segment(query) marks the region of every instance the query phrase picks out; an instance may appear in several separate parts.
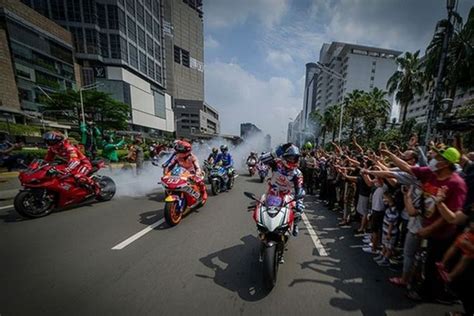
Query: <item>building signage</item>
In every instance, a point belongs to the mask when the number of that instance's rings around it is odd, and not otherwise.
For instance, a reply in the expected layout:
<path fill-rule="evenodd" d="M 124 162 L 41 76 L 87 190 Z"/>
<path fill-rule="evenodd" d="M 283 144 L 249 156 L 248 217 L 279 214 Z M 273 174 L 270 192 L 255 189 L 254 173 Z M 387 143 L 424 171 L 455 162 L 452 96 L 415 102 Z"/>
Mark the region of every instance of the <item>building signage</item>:
<path fill-rule="evenodd" d="M 204 64 L 200 61 L 199 61 L 192 57 L 190 57 L 190 68 L 198 70 L 198 71 L 203 72 L 204 70 Z"/>

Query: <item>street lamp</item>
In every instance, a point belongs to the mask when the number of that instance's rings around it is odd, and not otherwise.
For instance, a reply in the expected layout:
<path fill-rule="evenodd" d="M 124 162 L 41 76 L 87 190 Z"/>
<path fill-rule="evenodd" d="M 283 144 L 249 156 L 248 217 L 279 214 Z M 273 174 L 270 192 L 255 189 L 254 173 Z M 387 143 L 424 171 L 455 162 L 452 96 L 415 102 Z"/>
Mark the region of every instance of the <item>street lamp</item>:
<path fill-rule="evenodd" d="M 82 124 L 85 125 L 85 115 L 84 111 L 83 98 L 82 91 L 88 90 L 95 89 L 100 86 L 102 86 L 105 84 L 101 83 L 95 83 L 93 84 L 87 85 L 82 87 L 79 89 L 80 99 L 81 110 L 82 120 Z"/>
<path fill-rule="evenodd" d="M 344 81 L 344 79 L 343 75 L 337 72 L 336 72 L 319 62 L 317 62 L 317 65 L 319 69 L 327 74 L 336 78 L 337 79 Z M 341 142 L 342 125 L 343 119 L 344 103 L 345 102 L 341 103 L 341 109 L 340 116 L 339 129 L 338 140 L 340 144 Z"/>

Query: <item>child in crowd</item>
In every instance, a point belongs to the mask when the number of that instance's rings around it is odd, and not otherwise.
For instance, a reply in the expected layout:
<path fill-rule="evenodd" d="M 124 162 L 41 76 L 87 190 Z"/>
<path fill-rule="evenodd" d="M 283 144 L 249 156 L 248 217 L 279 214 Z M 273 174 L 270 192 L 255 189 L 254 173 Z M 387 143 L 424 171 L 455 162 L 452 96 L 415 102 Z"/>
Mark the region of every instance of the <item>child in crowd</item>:
<path fill-rule="evenodd" d="M 443 280 L 447 283 L 452 281 L 464 271 L 469 265 L 474 258 L 474 208 L 471 212 L 469 219 L 469 224 L 465 231 L 458 236 L 456 240 L 445 254 L 442 261 L 437 263 L 438 270 Z M 459 250 L 462 252 L 462 256 L 450 272 L 447 270 L 446 266 L 452 258 L 456 255 Z"/>
<path fill-rule="evenodd" d="M 379 266 L 389 266 L 390 262 L 389 260 L 392 256 L 395 245 L 399 231 L 398 227 L 399 219 L 399 212 L 396 207 L 392 190 L 384 191 L 383 198 L 385 206 L 385 213 L 383 221 L 382 239 L 383 249 L 382 253 L 378 256 L 374 258 Z"/>

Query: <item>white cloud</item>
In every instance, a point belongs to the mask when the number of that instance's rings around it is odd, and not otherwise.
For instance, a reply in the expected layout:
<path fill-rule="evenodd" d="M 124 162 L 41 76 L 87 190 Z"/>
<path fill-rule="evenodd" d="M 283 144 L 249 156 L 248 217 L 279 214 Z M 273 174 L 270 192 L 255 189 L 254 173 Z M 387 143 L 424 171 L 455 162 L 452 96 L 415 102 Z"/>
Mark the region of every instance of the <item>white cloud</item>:
<path fill-rule="evenodd" d="M 204 43 L 205 48 L 208 49 L 212 49 L 216 48 L 220 46 L 220 43 L 210 35 L 208 36 L 206 36 Z"/>
<path fill-rule="evenodd" d="M 270 49 L 268 53 L 266 58 L 266 62 L 276 68 L 279 69 L 285 68 L 293 65 L 294 61 L 290 54 L 281 51 Z"/>
<path fill-rule="evenodd" d="M 205 22 L 207 27 L 215 29 L 217 28 L 228 27 L 241 24 L 245 22 L 250 18 L 254 18 L 259 22 L 263 24 L 266 28 L 270 28 L 279 22 L 287 11 L 288 7 L 288 0 L 211 0 L 204 1 Z"/>
<path fill-rule="evenodd" d="M 222 133 L 239 134 L 240 123 L 247 122 L 254 123 L 266 133 L 271 135 L 274 143 L 284 142 L 286 138 L 287 128 L 290 118 L 295 118 L 302 106 L 301 91 L 295 88 L 294 84 L 286 78 L 278 77 L 273 77 L 268 80 L 260 80 L 245 70 L 240 65 L 232 63 L 215 62 L 206 65 L 206 101 L 219 109 Z"/>

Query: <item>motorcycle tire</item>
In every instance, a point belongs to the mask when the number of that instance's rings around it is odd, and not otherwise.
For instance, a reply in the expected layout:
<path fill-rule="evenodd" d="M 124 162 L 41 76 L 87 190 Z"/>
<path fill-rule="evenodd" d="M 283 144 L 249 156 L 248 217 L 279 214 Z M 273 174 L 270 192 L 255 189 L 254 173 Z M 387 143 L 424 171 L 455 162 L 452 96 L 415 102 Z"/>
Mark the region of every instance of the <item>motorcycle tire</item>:
<path fill-rule="evenodd" d="M 28 190 L 26 191 L 22 191 L 18 193 L 15 197 L 14 202 L 14 208 L 17 212 L 19 214 L 23 217 L 28 218 L 38 218 L 43 217 L 49 215 L 53 211 L 54 205 L 52 201 L 44 201 L 42 198 L 40 202 L 36 198 L 34 192 Z M 43 202 L 45 203 L 39 210 L 33 211 L 33 209 L 24 204 L 28 201 L 31 201 L 31 199 L 34 199 L 34 203 Z"/>
<path fill-rule="evenodd" d="M 164 217 L 167 224 L 171 227 L 175 226 L 180 223 L 180 222 L 182 218 L 182 212 L 178 212 L 177 207 L 177 202 L 166 202 L 165 204 L 164 213 Z"/>
<path fill-rule="evenodd" d="M 211 179 L 211 191 L 214 196 L 218 195 L 220 191 L 219 186 L 219 185 L 218 181 L 212 181 Z"/>
<path fill-rule="evenodd" d="M 265 177 L 260 177 L 260 182 L 263 183 L 265 179 Z"/>
<path fill-rule="evenodd" d="M 229 190 L 233 188 L 234 184 L 234 175 L 233 175 L 229 178 L 227 186 Z"/>
<path fill-rule="evenodd" d="M 277 245 L 275 244 L 269 247 L 265 246 L 263 253 L 263 269 L 262 273 L 263 277 L 263 283 L 267 290 L 271 290 L 275 286 L 277 278 L 278 265 L 277 250 Z"/>
<path fill-rule="evenodd" d="M 95 198 L 99 201 L 108 201 L 112 199 L 116 192 L 116 185 L 115 183 L 110 177 L 106 176 L 101 176 L 97 181 L 101 189 L 101 190 L 100 194 Z"/>

